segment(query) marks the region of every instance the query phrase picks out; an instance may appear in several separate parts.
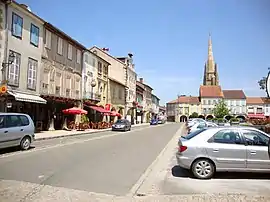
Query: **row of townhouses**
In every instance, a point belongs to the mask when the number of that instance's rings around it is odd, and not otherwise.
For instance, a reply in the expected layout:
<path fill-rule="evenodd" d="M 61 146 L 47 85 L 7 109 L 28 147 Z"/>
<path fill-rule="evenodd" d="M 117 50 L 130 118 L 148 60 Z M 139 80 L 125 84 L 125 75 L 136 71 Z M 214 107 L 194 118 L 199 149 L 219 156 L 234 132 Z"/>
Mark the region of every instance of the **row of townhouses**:
<path fill-rule="evenodd" d="M 210 118 L 214 118 L 212 111 L 219 100 L 224 100 L 227 106 L 230 111 L 230 115 L 236 117 L 244 119 L 249 118 L 262 118 L 270 116 L 270 100 L 266 98 L 260 97 L 246 97 L 245 93 L 241 90 L 221 90 L 221 86 L 201 86 L 199 96 L 195 97 L 193 96 L 187 96 L 183 95 L 174 100 L 167 103 L 167 113 L 168 119 L 174 121 L 179 122 L 186 121 L 194 112 L 198 114 L 201 118 L 209 119 Z"/>
<path fill-rule="evenodd" d="M 47 130 L 62 129 L 65 116 L 61 110 L 76 106 L 88 110 L 88 115 L 91 121 L 97 121 L 103 118 L 102 113 L 110 111 L 115 111 L 119 116 L 128 118 L 134 123 L 145 122 L 149 121 L 150 117 L 159 113 L 159 98 L 153 94 L 153 89 L 144 82 L 142 78 L 138 81 L 133 62 L 133 55 L 129 54 L 125 57 L 116 58 L 110 54 L 108 49 L 103 48 L 99 48 L 95 46 L 89 49 L 84 46 L 51 24 L 33 13 L 27 5 L 20 4 L 13 0 L 0 0 L 0 60 L 2 61 L 1 78 L 1 97 L 0 110 L 3 112 L 20 112 L 29 114 L 33 119 L 36 126 L 40 130 Z"/>
<path fill-rule="evenodd" d="M 217 65 L 214 60 L 213 53 L 211 35 L 209 35 L 208 46 L 208 56 L 204 67 L 203 84 L 199 87 L 199 96 L 187 96 L 183 95 L 172 101 L 168 102 L 166 107 L 167 111 L 167 116 L 168 120 L 179 122 L 185 121 L 195 112 L 202 118 L 208 119 L 211 118 L 215 118 L 212 112 L 214 107 L 220 100 L 224 100 L 231 114 L 230 113 L 231 118 L 233 116 L 244 119 L 248 117 L 253 118 L 263 118 L 270 115 L 270 100 L 266 98 L 256 97 L 246 97 L 245 93 L 241 90 L 222 90 L 219 81 L 219 77 L 217 67 Z M 230 119 L 229 115 L 227 118 Z"/>

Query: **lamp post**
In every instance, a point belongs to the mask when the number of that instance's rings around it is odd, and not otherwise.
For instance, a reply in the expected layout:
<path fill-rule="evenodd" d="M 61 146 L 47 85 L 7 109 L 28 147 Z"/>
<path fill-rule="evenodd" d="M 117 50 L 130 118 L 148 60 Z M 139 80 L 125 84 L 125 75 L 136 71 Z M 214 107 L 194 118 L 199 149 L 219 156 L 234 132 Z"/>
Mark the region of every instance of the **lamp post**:
<path fill-rule="evenodd" d="M 91 91 L 91 98 L 93 101 L 94 95 L 93 90 L 94 92 L 94 87 L 96 86 L 96 82 L 95 79 L 92 79 L 91 84 L 91 88 L 92 86 Z"/>
<path fill-rule="evenodd" d="M 1 94 L 5 94 L 4 101 L 4 111 L 7 112 L 7 101 L 8 95 L 6 94 L 7 90 L 8 79 L 7 78 L 7 69 L 9 69 L 9 65 L 10 65 L 14 62 L 15 58 L 15 56 L 14 52 L 10 51 L 8 58 L 8 61 L 7 62 L 3 62 L 2 65 L 2 70 L 1 68 L 2 73 L 2 77 L 1 88 L 0 87 L 1 91 Z"/>
<path fill-rule="evenodd" d="M 10 53 L 8 57 L 8 60 L 5 64 L 3 61 L 2 66 L 2 70 L 1 68 L 2 74 L 2 84 L 6 84 L 8 83 L 7 78 L 7 67 L 13 63 L 15 59 L 15 55 L 14 52 L 10 51 Z"/>

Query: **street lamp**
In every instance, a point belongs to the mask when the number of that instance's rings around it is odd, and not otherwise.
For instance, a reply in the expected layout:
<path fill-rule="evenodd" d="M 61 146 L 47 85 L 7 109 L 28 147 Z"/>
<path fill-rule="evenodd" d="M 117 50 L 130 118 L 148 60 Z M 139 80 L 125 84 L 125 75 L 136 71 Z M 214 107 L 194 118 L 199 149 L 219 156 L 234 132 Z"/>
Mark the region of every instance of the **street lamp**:
<path fill-rule="evenodd" d="M 95 79 L 92 79 L 91 84 L 92 89 L 90 90 L 92 91 L 91 96 L 92 101 L 93 99 L 93 90 L 96 85 L 96 83 Z"/>
<path fill-rule="evenodd" d="M 2 66 L 2 70 L 1 68 L 2 74 L 2 83 L 7 83 L 7 79 L 6 77 L 7 75 L 6 68 L 13 63 L 15 59 L 15 55 L 14 52 L 10 51 L 8 58 L 8 62 L 4 63 L 3 61 Z"/>

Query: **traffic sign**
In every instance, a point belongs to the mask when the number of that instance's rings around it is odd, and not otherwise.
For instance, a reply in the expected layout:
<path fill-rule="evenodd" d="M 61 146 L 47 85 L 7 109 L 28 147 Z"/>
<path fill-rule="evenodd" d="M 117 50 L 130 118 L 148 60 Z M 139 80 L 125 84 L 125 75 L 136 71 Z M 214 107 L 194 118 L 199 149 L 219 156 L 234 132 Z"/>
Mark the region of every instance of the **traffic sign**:
<path fill-rule="evenodd" d="M 4 93 L 3 94 L 7 92 L 7 86 L 6 85 L 2 85 L 0 88 L 0 93 Z"/>

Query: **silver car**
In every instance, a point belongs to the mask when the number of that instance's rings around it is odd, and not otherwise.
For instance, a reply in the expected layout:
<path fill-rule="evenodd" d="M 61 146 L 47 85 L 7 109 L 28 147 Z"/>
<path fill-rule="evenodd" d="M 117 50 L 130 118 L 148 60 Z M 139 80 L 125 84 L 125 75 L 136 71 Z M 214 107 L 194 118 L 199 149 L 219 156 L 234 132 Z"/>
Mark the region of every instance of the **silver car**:
<path fill-rule="evenodd" d="M 183 168 L 191 170 L 195 177 L 201 179 L 208 179 L 212 177 L 215 172 L 223 171 L 240 172 L 270 172 L 270 149 L 269 142 L 270 136 L 267 134 L 257 129 L 249 127 L 234 126 L 236 127 L 229 126 L 231 127 L 216 127 L 198 130 L 185 136 L 180 138 L 178 143 L 179 147 L 178 151 L 176 154 L 178 165 Z"/>
<path fill-rule="evenodd" d="M 196 131 L 197 130 L 201 130 L 203 128 L 214 127 L 218 127 L 218 125 L 214 123 L 210 122 L 198 122 L 193 125 L 194 126 L 188 127 L 188 133 L 191 133 Z"/>
<path fill-rule="evenodd" d="M 33 122 L 30 116 L 26 114 L 14 113 L 0 113 L 0 148 L 4 148 L 16 146 L 20 146 L 21 150 L 26 150 L 30 148 L 31 144 L 34 140 L 34 135 L 35 127 Z"/>

